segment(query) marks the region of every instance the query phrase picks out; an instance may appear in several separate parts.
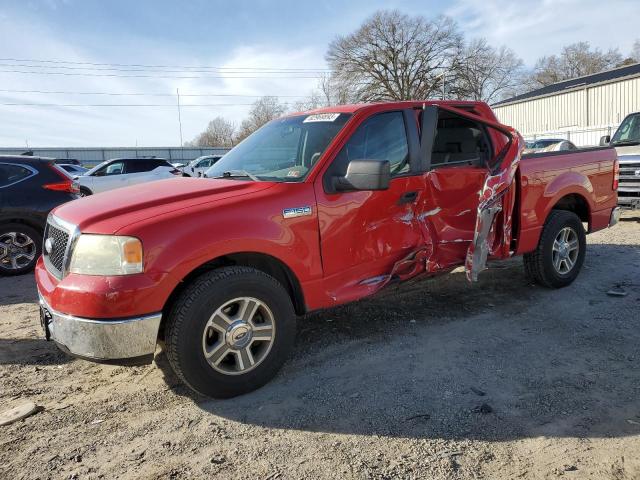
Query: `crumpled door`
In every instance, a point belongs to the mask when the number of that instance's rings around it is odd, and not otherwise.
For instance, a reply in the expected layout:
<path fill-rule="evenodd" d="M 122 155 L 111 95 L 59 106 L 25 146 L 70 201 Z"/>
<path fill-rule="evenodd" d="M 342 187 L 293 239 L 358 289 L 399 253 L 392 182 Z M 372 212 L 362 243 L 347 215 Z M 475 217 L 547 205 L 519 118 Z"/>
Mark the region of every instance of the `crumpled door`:
<path fill-rule="evenodd" d="M 479 199 L 474 238 L 468 249 L 465 264 L 465 268 L 467 279 L 472 282 L 478 281 L 478 274 L 486 268 L 486 262 L 489 255 L 495 255 L 503 257 L 509 256 L 512 237 L 513 214 L 516 192 L 515 177 L 524 147 L 524 141 L 518 132 L 510 128 L 500 126 L 499 130 L 509 137 L 509 141 L 498 158 L 495 167 L 488 173 L 482 189 L 479 194 Z"/>

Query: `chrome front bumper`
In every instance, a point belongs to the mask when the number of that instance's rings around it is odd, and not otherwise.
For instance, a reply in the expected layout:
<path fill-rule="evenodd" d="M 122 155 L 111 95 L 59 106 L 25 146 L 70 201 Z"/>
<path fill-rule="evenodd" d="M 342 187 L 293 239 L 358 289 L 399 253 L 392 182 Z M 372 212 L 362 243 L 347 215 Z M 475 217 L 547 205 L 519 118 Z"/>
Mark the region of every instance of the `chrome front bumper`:
<path fill-rule="evenodd" d="M 122 360 L 152 356 L 155 351 L 161 318 L 161 313 L 132 318 L 114 320 L 104 319 L 99 320 L 75 317 L 57 312 L 50 307 L 40 295 L 41 320 L 47 339 L 51 339 L 55 342 L 64 350 L 74 355 L 96 361 Z"/>

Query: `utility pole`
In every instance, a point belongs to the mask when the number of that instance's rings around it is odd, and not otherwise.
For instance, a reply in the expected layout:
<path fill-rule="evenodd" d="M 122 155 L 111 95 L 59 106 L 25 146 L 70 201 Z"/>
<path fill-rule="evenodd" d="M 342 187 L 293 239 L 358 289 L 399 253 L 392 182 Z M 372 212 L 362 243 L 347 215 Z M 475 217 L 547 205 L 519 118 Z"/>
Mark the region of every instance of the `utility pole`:
<path fill-rule="evenodd" d="M 178 119 L 179 121 L 180 143 L 180 147 L 184 146 L 183 145 L 182 125 L 181 120 L 181 116 L 180 99 L 179 90 L 177 87 L 176 91 L 177 95 Z"/>
<path fill-rule="evenodd" d="M 446 73 L 445 71 L 442 75 L 442 100 L 444 101 L 446 97 Z"/>

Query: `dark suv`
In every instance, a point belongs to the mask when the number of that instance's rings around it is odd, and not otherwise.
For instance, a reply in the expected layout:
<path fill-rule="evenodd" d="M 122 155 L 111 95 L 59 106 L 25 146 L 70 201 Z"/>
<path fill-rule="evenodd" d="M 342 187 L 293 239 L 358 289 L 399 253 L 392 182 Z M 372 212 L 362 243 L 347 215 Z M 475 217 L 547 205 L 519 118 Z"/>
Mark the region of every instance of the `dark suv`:
<path fill-rule="evenodd" d="M 79 188 L 69 175 L 49 158 L 22 156 L 0 156 L 0 275 L 16 275 L 31 271 L 41 253 L 43 233 L 48 213 L 55 207 L 61 204 L 78 198 Z"/>

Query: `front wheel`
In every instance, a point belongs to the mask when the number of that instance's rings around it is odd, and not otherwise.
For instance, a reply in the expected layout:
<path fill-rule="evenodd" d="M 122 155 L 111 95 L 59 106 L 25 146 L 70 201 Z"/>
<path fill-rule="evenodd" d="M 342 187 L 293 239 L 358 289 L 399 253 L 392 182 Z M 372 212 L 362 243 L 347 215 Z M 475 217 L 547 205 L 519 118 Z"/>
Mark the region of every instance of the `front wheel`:
<path fill-rule="evenodd" d="M 272 277 L 256 269 L 245 267 L 226 267 L 203 274 L 184 290 L 172 308 L 167 320 L 166 339 L 167 356 L 172 368 L 179 378 L 195 391 L 214 398 L 228 398 L 255 390 L 271 380 L 286 360 L 294 344 L 295 332 L 295 314 L 290 297 L 282 285 Z"/>
<path fill-rule="evenodd" d="M 555 210 L 550 213 L 545 224 L 536 250 L 524 255 L 525 270 L 529 278 L 537 283 L 550 288 L 560 288 L 571 284 L 579 274 L 584 261 L 586 250 L 586 235 L 580 218 L 574 212 L 559 210 Z"/>
<path fill-rule="evenodd" d="M 84 197 L 92 195 L 92 193 L 88 188 L 84 187 L 80 187 L 80 197 Z"/>

